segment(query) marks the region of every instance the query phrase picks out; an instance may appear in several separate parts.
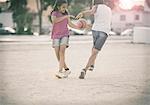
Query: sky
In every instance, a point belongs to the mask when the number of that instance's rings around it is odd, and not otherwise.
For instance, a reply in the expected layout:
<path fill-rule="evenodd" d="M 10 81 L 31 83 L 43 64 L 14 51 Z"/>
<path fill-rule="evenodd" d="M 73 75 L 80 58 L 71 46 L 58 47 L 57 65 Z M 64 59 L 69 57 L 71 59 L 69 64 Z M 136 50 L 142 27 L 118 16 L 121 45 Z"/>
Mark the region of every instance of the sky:
<path fill-rule="evenodd" d="M 119 6 L 124 9 L 130 9 L 135 5 L 144 5 L 144 0 L 120 0 Z"/>

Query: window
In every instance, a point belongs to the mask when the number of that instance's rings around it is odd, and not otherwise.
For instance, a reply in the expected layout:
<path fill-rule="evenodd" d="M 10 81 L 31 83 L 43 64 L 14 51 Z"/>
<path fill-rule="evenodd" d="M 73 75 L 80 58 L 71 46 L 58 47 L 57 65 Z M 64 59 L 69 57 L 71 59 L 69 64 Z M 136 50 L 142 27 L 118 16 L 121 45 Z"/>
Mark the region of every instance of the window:
<path fill-rule="evenodd" d="M 139 15 L 135 15 L 135 19 L 134 17 L 135 20 L 140 20 L 140 19 Z"/>
<path fill-rule="evenodd" d="M 121 21 L 125 21 L 126 20 L 126 16 L 125 15 L 121 15 L 120 18 Z"/>

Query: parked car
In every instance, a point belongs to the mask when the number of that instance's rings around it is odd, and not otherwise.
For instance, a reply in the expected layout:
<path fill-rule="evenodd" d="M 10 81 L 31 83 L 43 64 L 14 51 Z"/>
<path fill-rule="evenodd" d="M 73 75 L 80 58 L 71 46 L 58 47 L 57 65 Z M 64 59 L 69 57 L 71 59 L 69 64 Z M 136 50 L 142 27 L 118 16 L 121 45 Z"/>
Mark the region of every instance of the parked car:
<path fill-rule="evenodd" d="M 69 27 L 70 33 L 72 35 L 92 35 L 92 31 L 82 30 L 76 29 Z M 112 36 L 118 35 L 115 33 L 117 32 L 110 31 L 109 35 Z"/>
<path fill-rule="evenodd" d="M 128 29 L 124 30 L 122 33 L 121 31 L 121 36 L 132 36 L 133 34 L 133 29 Z"/>
<path fill-rule="evenodd" d="M 109 34 L 110 36 L 114 36 L 118 34 L 117 33 L 112 31 L 110 31 Z"/>
<path fill-rule="evenodd" d="M 16 32 L 13 28 L 9 27 L 1 27 L 0 30 L 0 35 L 9 35 L 16 34 Z"/>

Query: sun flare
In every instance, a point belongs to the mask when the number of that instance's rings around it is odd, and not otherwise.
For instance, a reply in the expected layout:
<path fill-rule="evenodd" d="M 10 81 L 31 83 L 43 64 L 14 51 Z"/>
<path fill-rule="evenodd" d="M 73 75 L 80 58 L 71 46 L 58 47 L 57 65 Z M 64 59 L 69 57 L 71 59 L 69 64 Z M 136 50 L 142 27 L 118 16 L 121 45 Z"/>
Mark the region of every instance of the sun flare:
<path fill-rule="evenodd" d="M 119 3 L 119 7 L 121 7 L 123 9 L 133 9 L 131 8 L 135 5 L 143 5 L 144 4 L 144 0 L 120 0 Z"/>

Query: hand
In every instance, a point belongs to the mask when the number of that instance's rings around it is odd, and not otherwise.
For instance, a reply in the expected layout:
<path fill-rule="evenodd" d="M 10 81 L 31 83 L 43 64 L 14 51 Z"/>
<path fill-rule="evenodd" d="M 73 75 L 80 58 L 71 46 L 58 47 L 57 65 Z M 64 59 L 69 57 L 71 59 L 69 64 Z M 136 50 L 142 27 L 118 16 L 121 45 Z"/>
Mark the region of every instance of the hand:
<path fill-rule="evenodd" d="M 92 28 L 92 24 L 87 24 L 85 28 L 86 30 L 90 30 Z"/>
<path fill-rule="evenodd" d="M 80 13 L 76 16 L 76 19 L 79 19 L 83 17 L 83 13 L 82 12 Z"/>
<path fill-rule="evenodd" d="M 82 30 L 91 30 L 92 26 L 92 24 L 88 24 L 84 27 L 80 27 L 82 28 L 77 27 L 77 29 Z"/>

